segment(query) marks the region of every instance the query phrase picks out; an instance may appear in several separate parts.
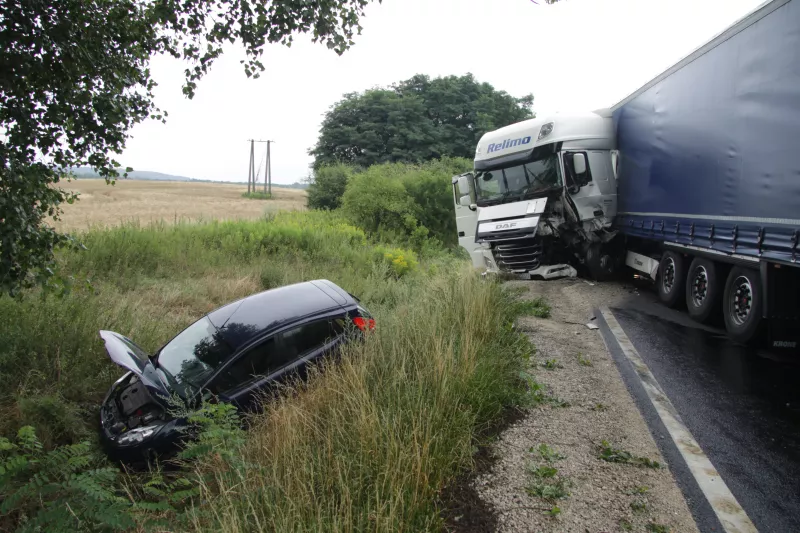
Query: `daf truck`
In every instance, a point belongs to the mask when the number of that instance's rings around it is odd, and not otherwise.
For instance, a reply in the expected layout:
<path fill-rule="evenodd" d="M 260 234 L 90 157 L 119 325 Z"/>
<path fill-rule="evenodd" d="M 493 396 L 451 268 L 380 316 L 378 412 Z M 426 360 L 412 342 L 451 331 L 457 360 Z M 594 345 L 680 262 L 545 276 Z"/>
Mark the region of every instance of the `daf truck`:
<path fill-rule="evenodd" d="M 800 0 L 775 0 L 768 2 L 614 106 L 594 112 L 545 115 L 484 134 L 476 149 L 473 172 L 452 178 L 459 243 L 469 252 L 474 266 L 490 272 L 507 272 L 526 277 L 549 279 L 581 272 L 603 281 L 627 266 L 654 280 L 660 300 L 671 307 L 684 306 L 693 319 L 703 322 L 719 319 L 733 339 L 747 343 L 764 331 L 771 347 L 796 349 L 800 328 L 800 274 L 797 263 L 800 226 Z"/>

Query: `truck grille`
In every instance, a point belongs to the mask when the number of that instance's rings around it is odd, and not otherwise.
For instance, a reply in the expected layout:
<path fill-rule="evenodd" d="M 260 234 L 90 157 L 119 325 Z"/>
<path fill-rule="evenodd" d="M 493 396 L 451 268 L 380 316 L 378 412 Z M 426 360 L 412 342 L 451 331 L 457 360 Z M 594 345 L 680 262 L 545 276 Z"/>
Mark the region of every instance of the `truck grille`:
<path fill-rule="evenodd" d="M 493 254 L 498 267 L 501 270 L 516 272 L 526 272 L 534 270 L 540 266 L 542 251 L 542 245 L 533 238 L 524 238 L 522 239 L 509 240 L 493 244 Z"/>

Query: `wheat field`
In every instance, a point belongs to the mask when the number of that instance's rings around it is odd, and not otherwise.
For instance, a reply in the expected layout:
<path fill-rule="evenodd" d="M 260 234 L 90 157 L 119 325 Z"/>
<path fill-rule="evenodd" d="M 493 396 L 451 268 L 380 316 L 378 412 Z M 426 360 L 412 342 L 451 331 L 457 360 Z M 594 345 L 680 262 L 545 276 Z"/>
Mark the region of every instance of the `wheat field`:
<path fill-rule="evenodd" d="M 65 205 L 60 220 L 55 222 L 55 226 L 62 231 L 84 230 L 93 227 L 109 227 L 132 221 L 144 223 L 159 221 L 172 222 L 180 220 L 243 219 L 254 219 L 271 212 L 297 210 L 305 210 L 306 194 L 303 190 L 276 187 L 272 188 L 273 198 L 269 200 L 246 199 L 241 196 L 247 190 L 246 185 L 235 184 L 182 182 L 167 182 L 120 179 L 112 186 L 99 179 L 77 179 L 62 185 L 64 189 L 79 193 L 79 200 L 71 205 Z"/>

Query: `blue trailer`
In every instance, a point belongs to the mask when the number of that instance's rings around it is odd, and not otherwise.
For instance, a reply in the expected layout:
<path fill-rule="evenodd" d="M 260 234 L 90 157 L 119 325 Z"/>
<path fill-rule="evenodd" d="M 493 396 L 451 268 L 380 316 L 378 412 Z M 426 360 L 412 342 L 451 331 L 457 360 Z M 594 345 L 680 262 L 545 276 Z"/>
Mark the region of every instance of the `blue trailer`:
<path fill-rule="evenodd" d="M 800 272 L 797 267 L 800 232 L 800 0 L 773 0 L 758 9 L 611 108 L 588 113 L 544 115 L 484 134 L 476 149 L 474 172 L 453 178 L 455 212 L 460 244 L 470 253 L 474 266 L 493 272 L 505 271 L 523 276 L 547 279 L 584 272 L 598 280 L 609 278 L 623 263 L 654 278 L 661 301 L 670 306 L 684 306 L 696 321 L 722 321 L 732 338 L 744 342 L 765 336 L 772 347 L 797 348 L 800 325 Z"/>
<path fill-rule="evenodd" d="M 627 241 L 627 248 L 659 259 L 658 286 L 662 301 L 673 306 L 685 300 L 690 313 L 702 320 L 709 319 L 719 302 L 728 331 L 737 339 L 749 340 L 760 327 L 758 318 L 768 318 L 771 345 L 796 348 L 800 294 L 797 265 L 800 230 L 800 1 L 774 0 L 746 17 L 611 109 L 619 154 L 617 227 Z"/>

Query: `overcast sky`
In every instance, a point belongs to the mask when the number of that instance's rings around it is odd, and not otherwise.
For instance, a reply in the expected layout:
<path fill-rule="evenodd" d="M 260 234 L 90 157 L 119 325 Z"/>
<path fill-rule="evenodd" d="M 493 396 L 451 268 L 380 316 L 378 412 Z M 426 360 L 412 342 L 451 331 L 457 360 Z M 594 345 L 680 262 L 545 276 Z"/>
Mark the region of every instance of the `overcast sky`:
<path fill-rule="evenodd" d="M 355 46 L 341 57 L 301 36 L 290 49 L 277 45 L 267 46 L 263 61 L 268 71 L 258 80 L 247 79 L 239 62 L 243 54 L 234 48 L 215 63 L 210 73 L 200 83 L 193 101 L 181 96 L 184 64 L 170 58 L 155 58 L 152 64 L 157 104 L 170 113 L 166 126 L 151 120 L 135 127 L 120 162 L 139 170 L 151 170 L 201 179 L 246 181 L 250 146 L 245 139 L 274 139 L 272 172 L 274 183 L 291 183 L 305 178 L 311 160 L 306 151 L 315 144 L 323 114 L 342 94 L 390 84 L 418 73 L 434 76 L 471 74 L 517 97 L 533 92 L 536 113 L 609 107 L 761 4 L 763 0 L 566 0 L 554 5 L 537 5 L 530 0 L 385 0 L 368 6 Z M 264 145 L 257 145 L 257 159 L 263 158 Z"/>

